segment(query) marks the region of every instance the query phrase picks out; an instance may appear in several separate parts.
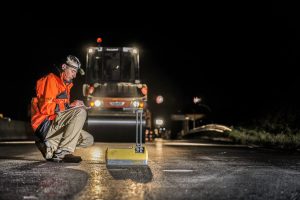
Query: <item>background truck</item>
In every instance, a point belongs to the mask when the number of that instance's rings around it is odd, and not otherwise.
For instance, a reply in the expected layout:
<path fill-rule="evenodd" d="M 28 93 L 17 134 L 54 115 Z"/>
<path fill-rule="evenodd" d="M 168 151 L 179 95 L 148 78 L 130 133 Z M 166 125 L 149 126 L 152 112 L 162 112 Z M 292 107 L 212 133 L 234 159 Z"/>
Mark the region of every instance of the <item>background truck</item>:
<path fill-rule="evenodd" d="M 139 53 L 137 48 L 129 47 L 103 47 L 99 45 L 98 46 L 88 48 L 86 59 L 86 79 L 83 85 L 83 95 L 85 96 L 86 104 L 92 107 L 88 112 L 87 125 L 88 130 L 94 137 L 98 141 L 135 142 L 136 115 L 134 109 L 140 108 L 144 111 L 147 109 L 147 94 L 148 90 L 147 85 L 141 82 L 140 77 Z M 143 131 L 146 127 L 145 112 L 143 112 Z M 143 134 L 143 143 L 145 138 Z"/>

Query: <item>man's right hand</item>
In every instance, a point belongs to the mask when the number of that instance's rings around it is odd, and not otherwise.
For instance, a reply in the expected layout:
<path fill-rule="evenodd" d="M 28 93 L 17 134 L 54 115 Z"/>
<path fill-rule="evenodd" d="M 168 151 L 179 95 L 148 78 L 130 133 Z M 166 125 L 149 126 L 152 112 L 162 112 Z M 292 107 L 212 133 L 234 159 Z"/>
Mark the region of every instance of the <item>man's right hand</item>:
<path fill-rule="evenodd" d="M 70 104 L 71 107 L 80 106 L 85 106 L 83 102 L 84 101 L 78 100 L 76 100 Z"/>

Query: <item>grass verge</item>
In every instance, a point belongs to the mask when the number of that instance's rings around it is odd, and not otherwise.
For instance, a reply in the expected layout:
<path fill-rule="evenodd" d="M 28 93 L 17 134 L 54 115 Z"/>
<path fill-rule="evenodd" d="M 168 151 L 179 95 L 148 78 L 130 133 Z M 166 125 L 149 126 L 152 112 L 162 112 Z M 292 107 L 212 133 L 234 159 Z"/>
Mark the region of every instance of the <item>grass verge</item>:
<path fill-rule="evenodd" d="M 300 149 L 300 133 L 296 133 L 292 134 L 289 133 L 285 134 L 284 133 L 274 134 L 264 131 L 260 130 L 251 130 L 243 128 L 235 128 L 231 130 L 233 131 L 227 132 L 229 138 L 238 143 L 245 144 L 253 144 L 268 147 L 286 149 Z"/>

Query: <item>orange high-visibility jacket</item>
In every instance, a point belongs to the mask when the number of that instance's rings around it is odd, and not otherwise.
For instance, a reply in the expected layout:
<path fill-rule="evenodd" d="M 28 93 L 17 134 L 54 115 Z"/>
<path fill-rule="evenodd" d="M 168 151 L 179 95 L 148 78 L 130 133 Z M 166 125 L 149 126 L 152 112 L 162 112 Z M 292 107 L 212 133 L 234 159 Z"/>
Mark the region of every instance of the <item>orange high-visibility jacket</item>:
<path fill-rule="evenodd" d="M 61 73 L 60 77 L 59 77 L 52 73 L 51 73 L 46 76 L 38 80 L 36 86 L 36 90 L 37 96 L 32 99 L 31 106 L 31 125 L 34 131 L 35 132 L 38 127 L 46 120 L 54 120 L 56 116 L 56 112 L 62 111 L 66 109 L 66 108 L 70 103 L 70 90 L 74 83 L 65 84 L 63 80 L 63 74 Z"/>

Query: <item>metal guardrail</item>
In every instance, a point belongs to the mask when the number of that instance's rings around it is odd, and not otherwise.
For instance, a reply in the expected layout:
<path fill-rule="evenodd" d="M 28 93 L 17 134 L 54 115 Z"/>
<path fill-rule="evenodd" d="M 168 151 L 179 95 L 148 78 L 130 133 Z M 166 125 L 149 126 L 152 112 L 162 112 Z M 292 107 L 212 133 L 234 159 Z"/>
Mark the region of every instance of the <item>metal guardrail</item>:
<path fill-rule="evenodd" d="M 190 131 L 186 134 L 188 134 L 200 132 L 207 131 L 214 131 L 222 133 L 226 131 L 231 131 L 232 129 L 224 125 L 216 124 L 206 124 L 208 125 L 204 125 L 200 127 L 199 127 L 189 130 Z"/>

